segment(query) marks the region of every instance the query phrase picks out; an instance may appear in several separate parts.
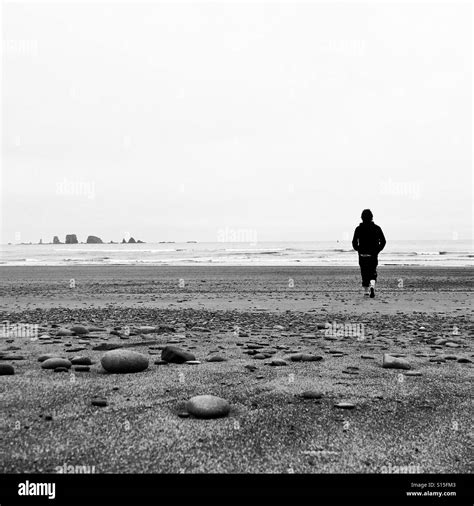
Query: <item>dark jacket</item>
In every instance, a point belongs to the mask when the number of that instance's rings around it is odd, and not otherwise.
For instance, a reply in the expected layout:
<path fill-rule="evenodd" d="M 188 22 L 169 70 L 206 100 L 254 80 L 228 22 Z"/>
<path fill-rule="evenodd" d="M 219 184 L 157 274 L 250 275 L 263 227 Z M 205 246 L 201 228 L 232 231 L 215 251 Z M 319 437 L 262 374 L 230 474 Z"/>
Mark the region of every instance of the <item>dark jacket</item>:
<path fill-rule="evenodd" d="M 355 230 L 352 242 L 353 248 L 361 254 L 365 254 L 378 255 L 379 252 L 382 251 L 386 244 L 386 240 L 381 228 L 373 222 L 361 222 Z"/>

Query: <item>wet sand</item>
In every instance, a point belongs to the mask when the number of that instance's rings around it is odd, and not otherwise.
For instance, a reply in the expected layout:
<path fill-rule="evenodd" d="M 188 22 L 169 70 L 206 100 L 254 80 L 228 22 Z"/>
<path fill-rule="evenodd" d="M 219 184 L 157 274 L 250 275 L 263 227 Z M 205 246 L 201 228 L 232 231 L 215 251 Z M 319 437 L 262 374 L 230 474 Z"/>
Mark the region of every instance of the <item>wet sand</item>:
<path fill-rule="evenodd" d="M 1 320 L 40 325 L 40 334 L 55 335 L 57 328 L 81 324 L 100 328 L 84 338 L 76 336 L 45 340 L 20 337 L 1 338 L 2 363 L 13 364 L 16 375 L 0 376 L 2 440 L 1 472 L 53 472 L 62 464 L 94 467 L 96 473 L 175 472 L 378 473 L 410 465 L 421 472 L 454 473 L 470 471 L 472 359 L 472 293 L 474 270 L 469 268 L 380 267 L 376 299 L 363 298 L 358 267 L 107 267 L 0 267 Z M 101 343 L 128 346 L 150 357 L 149 369 L 141 373 L 121 375 L 105 374 L 99 362 L 104 352 L 91 349 Z M 226 398 L 233 408 L 227 418 L 208 420 L 178 417 L 181 403 L 193 395 L 210 393 Z M 89 372 L 57 373 L 41 369 L 37 357 L 44 353 L 89 356 L 94 362 Z M 163 346 L 172 342 L 194 353 L 201 364 L 155 365 Z M 405 375 L 407 371 L 381 368 L 383 353 L 401 354 L 421 376 Z M 316 362 L 294 362 L 287 358 L 298 351 L 323 357 Z M 323 327 L 328 321 L 346 325 L 344 335 L 332 335 Z M 169 326 L 176 332 L 141 332 L 140 326 Z M 321 399 L 303 399 L 300 394 L 307 389 L 322 392 Z M 91 406 L 92 397 L 99 395 L 108 399 L 107 407 Z M 261 360 L 249 353 L 256 345 L 269 355 Z M 217 353 L 228 360 L 207 363 L 206 358 Z M 356 405 L 352 410 L 334 407 L 343 400 Z M 269 364 L 275 359 L 284 359 L 288 365 L 275 367 Z M 363 328 L 363 336 L 350 335 L 353 328 Z M 125 325 L 133 331 L 131 336 L 122 335 Z M 122 336 L 109 334 L 115 327 Z M 24 359 L 9 360 L 12 354 Z M 257 366 L 253 372 L 244 366 Z"/>

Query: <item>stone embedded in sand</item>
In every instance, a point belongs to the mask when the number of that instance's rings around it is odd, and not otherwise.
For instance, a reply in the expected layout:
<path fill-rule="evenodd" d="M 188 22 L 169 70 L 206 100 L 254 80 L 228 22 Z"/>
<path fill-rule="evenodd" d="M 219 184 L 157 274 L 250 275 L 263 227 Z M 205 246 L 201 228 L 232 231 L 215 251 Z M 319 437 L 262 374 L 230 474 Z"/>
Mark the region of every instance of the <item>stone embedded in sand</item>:
<path fill-rule="evenodd" d="M 184 362 L 196 360 L 196 357 L 191 353 L 185 351 L 178 347 L 174 346 L 166 346 L 162 351 L 161 358 L 167 362 L 178 363 L 184 363 Z"/>
<path fill-rule="evenodd" d="M 303 354 L 302 353 L 298 353 L 288 356 L 287 358 L 292 361 L 301 361 L 302 359 Z"/>
<path fill-rule="evenodd" d="M 91 402 L 92 405 L 100 407 L 106 407 L 107 405 L 107 400 L 104 398 L 93 398 Z"/>
<path fill-rule="evenodd" d="M 468 359 L 470 358 L 465 357 L 461 357 L 459 358 L 458 358 L 457 362 L 460 363 L 472 363 L 472 360 Z"/>
<path fill-rule="evenodd" d="M 48 359 L 53 358 L 62 358 L 57 356 L 59 355 L 51 354 L 43 354 L 42 356 L 41 354 L 39 358 L 38 356 L 38 362 L 43 362 Z"/>
<path fill-rule="evenodd" d="M 71 359 L 72 366 L 73 365 L 90 365 L 92 364 L 92 360 L 88 357 L 82 356 L 76 356 Z"/>
<path fill-rule="evenodd" d="M 64 337 L 71 336 L 73 335 L 73 331 L 68 329 L 62 328 L 61 328 L 56 332 L 56 336 L 60 336 Z"/>
<path fill-rule="evenodd" d="M 247 369 L 252 372 L 258 369 L 257 368 L 257 367 L 253 365 L 249 364 L 245 365 L 244 367 Z"/>
<path fill-rule="evenodd" d="M 422 376 L 422 373 L 419 371 L 407 371 L 407 372 L 403 374 L 406 376 Z"/>
<path fill-rule="evenodd" d="M 71 363 L 69 360 L 55 357 L 56 358 L 49 358 L 42 362 L 41 367 L 44 369 L 54 369 L 63 367 L 67 369 L 71 368 Z"/>
<path fill-rule="evenodd" d="M 5 375 L 11 375 L 15 374 L 15 372 L 13 366 L 9 364 L 0 364 L 0 376 Z"/>
<path fill-rule="evenodd" d="M 201 364 L 201 362 L 197 360 L 189 360 L 185 362 L 186 364 L 191 365 L 197 365 Z"/>
<path fill-rule="evenodd" d="M 90 367 L 85 365 L 78 365 L 74 367 L 74 370 L 78 372 L 88 372 L 90 371 Z"/>
<path fill-rule="evenodd" d="M 281 325 L 274 325 L 273 328 L 274 330 L 278 330 L 282 331 L 286 329 Z"/>
<path fill-rule="evenodd" d="M 384 354 L 383 357 L 383 368 L 406 369 L 411 369 L 411 365 L 405 359 L 401 358 L 394 357 L 389 354 Z"/>
<path fill-rule="evenodd" d="M 355 404 L 347 402 L 341 402 L 339 403 L 334 405 L 334 407 L 341 409 L 353 409 L 355 408 Z"/>
<path fill-rule="evenodd" d="M 206 359 L 207 362 L 223 362 L 228 360 L 224 357 L 219 355 L 215 355 Z"/>
<path fill-rule="evenodd" d="M 268 364 L 271 366 L 286 366 L 288 365 L 286 361 L 282 359 L 274 359 Z"/>
<path fill-rule="evenodd" d="M 110 373 L 135 373 L 143 371 L 148 368 L 149 361 L 145 355 L 134 351 L 122 349 L 116 349 L 105 353 L 101 359 L 101 364 L 106 371 Z"/>
<path fill-rule="evenodd" d="M 460 347 L 460 345 L 456 343 L 452 342 L 446 342 L 445 346 L 447 347 L 456 348 Z"/>
<path fill-rule="evenodd" d="M 303 392 L 302 392 L 301 396 L 305 399 L 318 399 L 322 398 L 323 395 L 322 392 L 313 390 L 308 390 Z"/>
<path fill-rule="evenodd" d="M 100 344 L 92 348 L 92 350 L 97 351 L 107 351 L 111 350 L 122 349 L 123 345 L 116 343 L 100 343 Z"/>
<path fill-rule="evenodd" d="M 68 372 L 68 368 L 66 367 L 60 366 L 62 367 L 56 367 L 54 370 L 55 373 L 59 373 Z"/>
<path fill-rule="evenodd" d="M 89 329 L 86 327 L 82 325 L 76 325 L 71 328 L 71 331 L 76 335 L 82 335 L 87 334 L 89 333 Z"/>
<path fill-rule="evenodd" d="M 186 405 L 187 412 L 198 418 L 215 418 L 227 416 L 230 411 L 230 406 L 227 400 L 211 395 L 201 395 L 190 398 Z"/>
<path fill-rule="evenodd" d="M 260 353 L 255 353 L 257 354 L 253 355 L 253 359 L 261 360 L 264 359 L 268 358 L 266 354 Z"/>
<path fill-rule="evenodd" d="M 301 355 L 301 360 L 304 361 L 319 361 L 323 359 L 323 357 L 310 354 L 306 354 L 304 353 L 302 354 Z"/>

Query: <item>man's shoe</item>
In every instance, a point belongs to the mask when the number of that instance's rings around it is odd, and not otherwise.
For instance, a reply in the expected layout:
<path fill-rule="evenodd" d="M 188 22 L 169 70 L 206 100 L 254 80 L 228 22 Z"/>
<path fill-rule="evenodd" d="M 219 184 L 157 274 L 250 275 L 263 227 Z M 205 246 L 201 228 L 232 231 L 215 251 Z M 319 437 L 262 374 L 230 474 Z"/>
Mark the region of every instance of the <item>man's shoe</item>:
<path fill-rule="evenodd" d="M 374 298 L 375 296 L 375 280 L 371 280 L 370 283 L 370 298 Z"/>

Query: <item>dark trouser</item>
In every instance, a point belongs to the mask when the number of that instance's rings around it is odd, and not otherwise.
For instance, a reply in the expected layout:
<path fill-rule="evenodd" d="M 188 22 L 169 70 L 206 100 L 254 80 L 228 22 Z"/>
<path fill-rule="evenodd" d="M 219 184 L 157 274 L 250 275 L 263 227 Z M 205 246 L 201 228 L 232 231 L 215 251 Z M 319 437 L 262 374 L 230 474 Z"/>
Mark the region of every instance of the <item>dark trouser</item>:
<path fill-rule="evenodd" d="M 377 255 L 363 256 L 359 255 L 359 263 L 361 271 L 362 281 L 362 287 L 369 287 L 370 283 L 370 280 L 377 280 L 377 273 L 378 257 Z"/>

